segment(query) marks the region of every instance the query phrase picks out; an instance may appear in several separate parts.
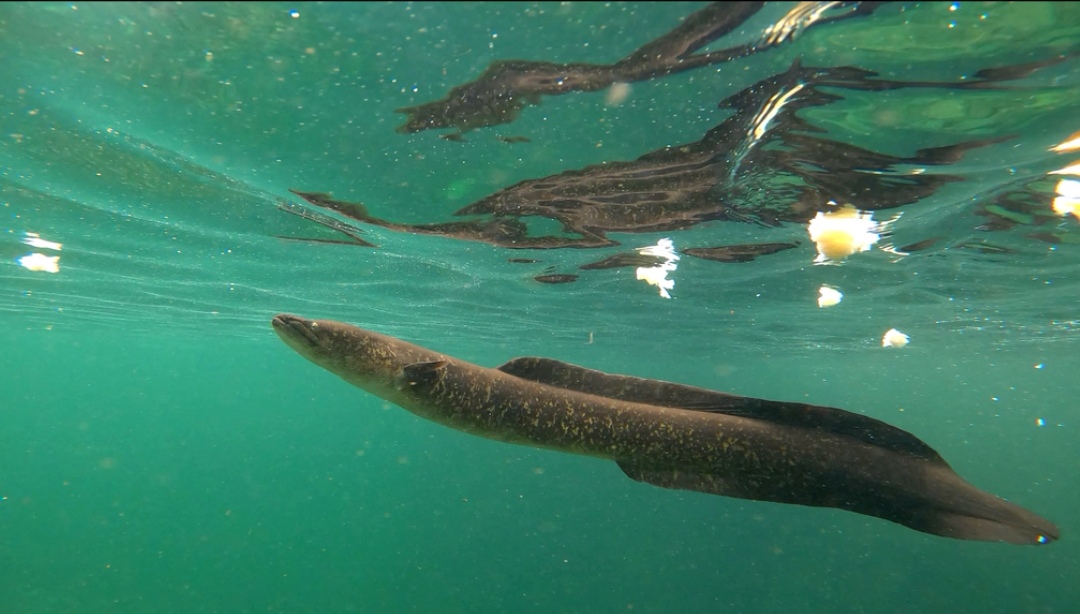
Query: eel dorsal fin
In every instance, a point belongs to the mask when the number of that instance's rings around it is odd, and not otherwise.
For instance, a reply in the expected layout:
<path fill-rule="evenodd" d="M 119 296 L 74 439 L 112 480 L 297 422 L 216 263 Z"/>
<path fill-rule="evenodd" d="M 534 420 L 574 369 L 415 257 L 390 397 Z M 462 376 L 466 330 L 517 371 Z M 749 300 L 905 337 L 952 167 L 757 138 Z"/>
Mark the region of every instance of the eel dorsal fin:
<path fill-rule="evenodd" d="M 719 413 L 794 427 L 816 429 L 855 439 L 865 443 L 948 466 L 936 451 L 910 433 L 869 417 L 836 408 L 739 396 L 676 383 L 607 373 L 543 357 L 518 357 L 500 366 L 498 370 L 519 378 L 569 390 L 625 401 L 695 411 Z"/>
<path fill-rule="evenodd" d="M 404 380 L 407 385 L 411 387 L 426 387 L 434 384 L 443 374 L 448 361 L 444 360 L 439 360 L 435 361 L 421 362 L 408 365 L 403 368 Z"/>

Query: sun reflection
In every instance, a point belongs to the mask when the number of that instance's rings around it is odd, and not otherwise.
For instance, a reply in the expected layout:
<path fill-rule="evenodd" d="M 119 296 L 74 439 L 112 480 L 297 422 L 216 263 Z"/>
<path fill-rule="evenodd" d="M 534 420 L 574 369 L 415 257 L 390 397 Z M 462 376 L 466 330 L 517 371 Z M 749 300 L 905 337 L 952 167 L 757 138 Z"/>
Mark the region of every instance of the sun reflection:
<path fill-rule="evenodd" d="M 59 272 L 59 256 L 51 256 L 36 252 L 21 257 L 16 260 L 19 265 L 31 271 L 55 273 Z M 37 233 L 27 231 L 22 241 L 25 245 L 40 249 L 58 251 L 62 251 L 62 244 L 44 239 Z"/>
<path fill-rule="evenodd" d="M 59 272 L 59 256 L 50 256 L 40 253 L 33 253 L 17 259 L 19 264 L 30 271 L 55 273 Z"/>
<path fill-rule="evenodd" d="M 846 205 L 835 211 L 829 212 L 820 212 L 809 222 L 807 230 L 817 249 L 816 264 L 837 263 L 852 254 L 870 250 L 883 236 L 888 234 L 889 227 L 897 218 L 879 222 L 874 220 L 871 212 L 861 211 L 850 205 Z"/>
<path fill-rule="evenodd" d="M 1071 214 L 1080 220 L 1080 180 L 1072 179 L 1061 179 L 1058 183 L 1055 189 L 1057 195 L 1054 199 L 1052 204 L 1054 211 L 1060 215 L 1064 216 Z"/>
<path fill-rule="evenodd" d="M 840 303 L 843 297 L 842 293 L 836 289 L 828 286 L 823 285 L 819 289 L 819 293 L 818 302 L 819 308 L 825 308 L 834 306 Z"/>
<path fill-rule="evenodd" d="M 1050 148 L 1051 151 L 1061 153 L 1080 149 L 1080 132 L 1076 132 L 1071 135 L 1063 142 Z"/>
<path fill-rule="evenodd" d="M 53 242 L 42 238 L 39 234 L 32 232 L 26 232 L 22 241 L 23 243 L 32 247 L 57 251 L 61 251 L 62 247 L 62 243 Z"/>
<path fill-rule="evenodd" d="M 658 287 L 660 297 L 671 299 L 670 291 L 674 285 L 674 280 L 667 277 L 669 273 L 675 271 L 677 267 L 677 262 L 680 258 L 674 249 L 672 241 L 668 237 L 658 241 L 656 245 L 636 249 L 642 255 L 660 258 L 664 261 L 654 267 L 637 267 L 636 272 L 637 280 L 643 280 L 650 284 Z"/>
<path fill-rule="evenodd" d="M 902 348 L 909 343 L 909 336 L 893 328 L 885 333 L 882 340 L 882 346 L 887 347 Z"/>
<path fill-rule="evenodd" d="M 758 44 L 763 45 L 775 45 L 785 41 L 794 39 L 809 26 L 821 19 L 824 13 L 830 9 L 841 6 L 842 2 L 834 1 L 805 1 L 799 3 L 778 21 L 766 28 Z"/>

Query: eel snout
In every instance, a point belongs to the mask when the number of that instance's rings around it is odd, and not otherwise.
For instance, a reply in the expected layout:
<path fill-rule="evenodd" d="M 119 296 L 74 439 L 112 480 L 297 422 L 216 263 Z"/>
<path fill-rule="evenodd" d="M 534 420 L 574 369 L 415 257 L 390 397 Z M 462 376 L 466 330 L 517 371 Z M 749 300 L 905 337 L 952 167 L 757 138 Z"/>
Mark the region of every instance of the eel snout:
<path fill-rule="evenodd" d="M 279 336 L 285 339 L 290 340 L 314 347 L 319 344 L 319 338 L 316 331 L 317 325 L 315 322 L 290 314 L 279 314 L 274 316 L 271 322 L 272 326 Z"/>

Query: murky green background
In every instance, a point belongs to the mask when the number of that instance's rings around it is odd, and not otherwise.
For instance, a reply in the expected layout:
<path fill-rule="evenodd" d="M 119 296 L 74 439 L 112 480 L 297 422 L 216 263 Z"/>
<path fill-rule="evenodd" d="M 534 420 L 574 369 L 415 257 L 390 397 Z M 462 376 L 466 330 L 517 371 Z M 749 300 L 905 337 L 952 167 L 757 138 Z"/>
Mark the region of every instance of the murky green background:
<path fill-rule="evenodd" d="M 671 301 L 626 270 L 584 271 L 573 284 L 550 286 L 531 280 L 549 268 L 566 273 L 607 253 L 578 250 L 524 252 L 374 229 L 365 234 L 379 249 L 288 241 L 273 236 L 331 236 L 276 207 L 292 187 L 364 202 L 378 216 L 411 223 L 446 221 L 455 209 L 517 181 L 696 140 L 725 116 L 717 101 L 800 58 L 808 65 L 858 65 L 898 79 L 954 79 L 979 69 L 1075 53 L 1080 45 L 1077 5 L 966 3 L 891 4 L 870 18 L 809 30 L 790 45 L 738 62 L 635 85 L 623 106 L 604 106 L 604 92 L 548 98 L 512 124 L 474 132 L 461 144 L 432 132 L 398 135 L 396 108 L 436 99 L 498 58 L 611 62 L 665 32 L 702 4 L 541 3 L 537 4 L 8 3 L 0 7 L 0 547 L 0 612 L 701 612 L 1072 612 L 1080 595 L 1077 532 L 1080 246 L 1032 241 L 1035 231 L 1076 237 L 1077 219 L 994 233 L 978 231 L 977 204 L 1020 179 L 1039 177 L 1080 157 L 1047 151 L 1077 130 L 1079 73 L 1072 59 L 1002 91 L 851 93 L 842 102 L 806 113 L 834 137 L 895 154 L 987 135 L 1016 134 L 1016 140 L 971 154 L 949 169 L 968 178 L 905 210 L 895 227 L 897 245 L 938 235 L 945 246 L 987 240 L 1009 253 L 943 248 L 898 260 L 876 249 L 838 266 L 817 266 L 804 227 L 717 223 L 678 233 L 616 236 L 629 249 L 670 235 L 677 245 L 799 240 L 801 248 L 738 265 L 682 258 Z M 347 320 L 486 365 L 529 354 L 756 396 L 843 407 L 887 421 L 926 440 L 971 482 L 1057 521 L 1063 539 L 1043 549 L 947 540 L 856 514 L 669 491 L 630 481 L 611 463 L 485 441 L 431 424 L 350 387 L 295 355 L 269 330 L 269 317 L 280 311 Z M 58 273 L 33 272 L 19 266 L 28 231 L 63 244 Z M 768 7 L 734 37 L 750 38 L 791 6 Z M 843 288 L 844 303 L 824 311 L 814 303 L 821 284 Z M 912 336 L 903 351 L 881 349 L 881 334 L 893 326 Z M 531 143 L 505 144 L 495 135 L 528 135 Z"/>

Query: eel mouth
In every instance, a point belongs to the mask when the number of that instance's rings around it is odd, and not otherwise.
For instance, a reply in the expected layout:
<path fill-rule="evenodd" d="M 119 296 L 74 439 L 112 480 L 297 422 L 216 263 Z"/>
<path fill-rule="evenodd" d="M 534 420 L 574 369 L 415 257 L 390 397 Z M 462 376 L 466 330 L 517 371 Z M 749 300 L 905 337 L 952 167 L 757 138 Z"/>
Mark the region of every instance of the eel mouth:
<path fill-rule="evenodd" d="M 318 325 L 314 322 L 291 314 L 278 314 L 272 318 L 271 324 L 274 329 L 282 338 L 313 347 L 318 346 L 319 340 L 316 330 Z"/>

